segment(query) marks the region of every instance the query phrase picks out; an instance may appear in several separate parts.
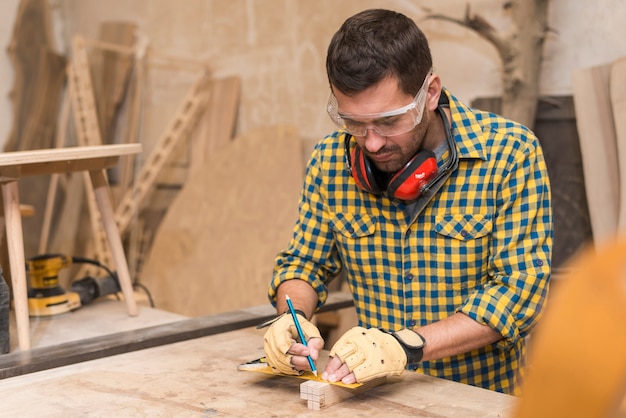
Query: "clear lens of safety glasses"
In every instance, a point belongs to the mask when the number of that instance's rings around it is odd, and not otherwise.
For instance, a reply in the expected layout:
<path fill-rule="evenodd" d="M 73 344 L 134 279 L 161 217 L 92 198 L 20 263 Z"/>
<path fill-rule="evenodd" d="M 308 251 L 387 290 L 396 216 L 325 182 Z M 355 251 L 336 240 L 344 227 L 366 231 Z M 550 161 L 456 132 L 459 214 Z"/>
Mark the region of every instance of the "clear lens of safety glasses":
<path fill-rule="evenodd" d="M 331 91 L 327 106 L 327 112 L 335 124 L 341 129 L 354 136 L 365 136 L 370 128 L 382 136 L 396 136 L 411 131 L 415 126 L 421 122 L 425 105 L 428 82 L 430 78 L 431 72 L 429 72 L 425 79 L 423 84 L 411 103 L 401 108 L 390 111 L 373 114 L 352 115 L 339 113 L 337 99 Z"/>

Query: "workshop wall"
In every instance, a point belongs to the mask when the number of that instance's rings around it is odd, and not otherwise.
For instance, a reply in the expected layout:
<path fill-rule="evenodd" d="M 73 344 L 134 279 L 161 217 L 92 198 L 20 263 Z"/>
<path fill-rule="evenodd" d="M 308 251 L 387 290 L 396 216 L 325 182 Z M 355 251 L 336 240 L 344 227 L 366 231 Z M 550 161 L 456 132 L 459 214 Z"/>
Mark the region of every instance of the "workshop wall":
<path fill-rule="evenodd" d="M 324 111 L 328 90 L 324 69 L 325 51 L 330 37 L 344 19 L 357 11 L 372 7 L 392 8 L 405 13 L 419 21 L 427 8 L 461 18 L 469 1 L 403 0 L 187 0 L 180 2 L 161 0 L 51 0 L 55 30 L 60 37 L 59 48 L 67 50 L 71 38 L 76 32 L 88 38 L 95 38 L 101 21 L 122 20 L 136 22 L 154 50 L 165 54 L 208 61 L 216 75 L 239 75 L 242 79 L 242 97 L 237 132 L 244 133 L 260 126 L 288 123 L 298 126 L 302 137 L 309 140 L 318 139 L 332 128 Z M 548 95 L 571 94 L 571 71 L 575 68 L 608 62 L 626 53 L 626 44 L 620 41 L 626 36 L 626 3 L 622 0 L 600 0 L 593 2 L 551 0 L 549 22 L 555 31 L 546 42 L 546 58 L 542 74 L 541 93 Z M 452 89 L 458 97 L 468 102 L 477 97 L 497 96 L 500 92 L 499 62 L 495 50 L 486 42 L 470 31 L 437 20 L 419 23 L 431 41 L 435 64 L 446 86 Z M 171 73 L 158 79 L 159 85 L 154 85 L 151 100 L 155 106 L 149 119 L 150 125 L 144 132 L 147 138 L 157 137 L 179 100 L 189 86 L 190 78 Z M 0 146 L 6 141 L 11 125 L 11 107 L 7 95 L 12 84 L 13 71 L 5 53 L 0 59 Z M 480 13 L 499 29 L 506 29 L 508 21 L 501 7 L 502 0 L 472 0 L 472 11 Z M 13 20 L 20 0 L 0 0 L 0 42 L 5 49 L 11 36 Z"/>
<path fill-rule="evenodd" d="M 149 71 L 149 85 L 140 139 L 146 155 L 150 152 L 195 79 L 194 66 L 187 63 L 207 62 L 215 77 L 236 76 L 241 79 L 241 94 L 236 135 L 241 136 L 267 126 L 293 125 L 308 147 L 333 129 L 325 111 L 328 89 L 324 66 L 327 45 L 333 33 L 347 17 L 363 9 L 375 7 L 393 8 L 416 19 L 430 40 L 436 69 L 445 84 L 459 98 L 469 103 L 477 98 L 496 97 L 501 93 L 500 63 L 496 52 L 490 44 L 472 32 L 450 23 L 423 20 L 427 9 L 459 18 L 463 18 L 467 3 L 499 30 L 506 31 L 510 23 L 502 7 L 504 0 L 450 0 L 446 2 L 426 0 L 187 0 L 180 2 L 162 0 L 49 0 L 58 52 L 71 55 L 71 38 L 77 34 L 89 39 L 97 39 L 101 22 L 125 21 L 137 24 L 140 36 L 157 55 L 178 57 L 179 67 L 152 66 Z M 546 43 L 540 90 L 546 96 L 572 95 L 571 74 L 574 69 L 606 63 L 626 54 L 625 36 L 626 2 L 622 0 L 598 0 L 594 3 L 551 0 L 549 22 L 552 29 Z M 12 110 L 8 94 L 13 83 L 13 68 L 5 53 L 0 58 L 0 146 L 4 145 L 11 128 Z M 0 17 L 0 42 L 6 47 L 12 35 L 13 21 L 20 0 L 0 0 L 3 13 Z"/>

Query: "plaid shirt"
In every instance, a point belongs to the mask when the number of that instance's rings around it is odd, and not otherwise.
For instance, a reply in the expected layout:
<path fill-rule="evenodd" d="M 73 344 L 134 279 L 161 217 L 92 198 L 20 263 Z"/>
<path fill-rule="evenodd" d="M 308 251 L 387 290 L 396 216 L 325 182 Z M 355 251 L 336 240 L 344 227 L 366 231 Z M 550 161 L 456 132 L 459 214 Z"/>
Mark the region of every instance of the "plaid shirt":
<path fill-rule="evenodd" d="M 326 301 L 328 282 L 344 268 L 354 299 L 359 325 L 392 331 L 404 328 L 417 328 L 459 312 L 498 331 L 504 337 L 499 342 L 467 353 L 435 361 L 422 362 L 417 371 L 517 396 L 524 373 L 525 339 L 538 321 L 547 295 L 550 273 L 553 227 L 549 179 L 541 147 L 533 133 L 524 127 L 496 115 L 466 107 L 444 89 L 450 100 L 451 122 L 460 165 L 423 210 L 412 217 L 406 214 L 404 203 L 361 191 L 347 172 L 344 156 L 344 133 L 336 132 L 318 143 L 308 164 L 299 209 L 299 215 L 289 247 L 277 256 L 268 297 L 275 304 L 276 289 L 283 281 L 296 278 L 307 281 L 319 294 L 319 307 Z"/>

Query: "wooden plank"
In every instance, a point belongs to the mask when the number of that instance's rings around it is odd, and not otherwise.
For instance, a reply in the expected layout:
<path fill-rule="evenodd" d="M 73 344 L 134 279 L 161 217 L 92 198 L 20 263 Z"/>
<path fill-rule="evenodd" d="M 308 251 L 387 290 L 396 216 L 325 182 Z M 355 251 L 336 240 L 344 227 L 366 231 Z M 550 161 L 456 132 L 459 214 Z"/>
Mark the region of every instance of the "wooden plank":
<path fill-rule="evenodd" d="M 620 198 L 619 205 L 619 212 L 617 226 L 620 231 L 626 231 L 626 174 L 624 170 L 626 169 L 626 56 L 612 62 L 610 74 L 610 93 L 617 146 L 617 158 L 620 169 L 619 194 Z"/>
<path fill-rule="evenodd" d="M 210 159 L 211 155 L 221 148 L 234 138 L 238 111 L 241 81 L 238 76 L 221 77 L 211 80 L 209 101 L 205 113 L 200 119 L 198 128 L 192 141 L 191 170 L 195 170 L 203 166 Z"/>
<path fill-rule="evenodd" d="M 47 252 L 49 237 L 54 209 L 57 193 L 57 187 L 61 178 L 61 174 L 53 174 L 50 178 L 45 208 L 38 249 L 38 254 L 43 254 Z M 55 142 L 55 148 L 62 148 L 65 144 L 70 115 L 70 101 L 69 94 L 65 94 L 62 103 L 59 118 L 59 125 L 56 133 Z"/>
<path fill-rule="evenodd" d="M 267 291 L 275 256 L 288 242 L 292 234 L 304 172 L 300 140 L 294 127 L 281 125 L 260 128 L 240 136 L 212 156 L 209 163 L 194 172 L 172 204 L 160 225 L 141 274 L 141 280 L 151 289 L 157 308 L 189 316 L 207 315 L 267 302 Z M 220 294 L 207 302 L 206 294 Z"/>
<path fill-rule="evenodd" d="M 142 148 L 141 144 L 120 144 L 118 145 L 108 145 L 77 147 L 70 147 L 54 149 L 46 149 L 0 153 L 0 175 L 3 169 L 13 167 L 19 167 L 21 176 L 37 175 L 45 173 L 79 171 L 87 169 L 93 164 L 94 169 L 108 167 L 115 163 L 114 159 L 123 155 L 137 154 Z M 102 160 L 101 164 L 95 161 Z M 83 161 L 89 161 L 84 165 Z"/>
<path fill-rule="evenodd" d="M 127 307 L 129 315 L 134 316 L 138 316 L 138 309 L 134 297 L 132 281 L 118 227 L 115 221 L 114 213 L 110 198 L 110 192 L 104 168 L 97 170 L 90 170 L 89 173 L 101 219 L 113 262 L 114 262 L 118 279 Z"/>
<path fill-rule="evenodd" d="M 132 53 L 122 53 L 98 47 L 96 42 L 90 52 L 90 66 L 99 126 L 103 143 L 115 143 L 116 120 L 126 94 L 127 88 L 133 65 Z M 136 23 L 120 21 L 108 21 L 100 24 L 98 40 L 106 44 L 113 44 L 129 48 L 130 52 L 135 44 L 138 27 Z"/>
<path fill-rule="evenodd" d="M 69 85 L 69 91 L 72 101 L 72 105 L 77 142 L 81 146 L 95 146 L 103 144 L 98 118 L 88 56 L 84 39 L 78 35 L 74 35 L 72 42 L 73 49 L 72 64 L 68 67 Z M 118 267 L 113 265 L 112 257 L 106 242 L 105 234 L 102 228 L 101 216 L 98 210 L 95 195 L 88 172 L 83 172 L 85 191 L 91 229 L 91 243 L 95 251 L 85 254 L 89 258 L 95 258 L 101 263 L 112 269 Z M 79 269 L 79 277 L 91 276 L 95 274 L 93 266 L 83 265 Z M 80 242 L 78 246 L 90 248 L 85 242 Z"/>
<path fill-rule="evenodd" d="M 11 40 L 7 50 L 14 70 L 13 84 L 9 95 L 12 102 L 13 115 L 11 131 L 4 145 L 4 151 L 11 151 L 52 147 L 53 143 L 57 116 L 61 94 L 65 81 L 65 57 L 55 52 L 49 3 L 45 0 L 21 0 L 17 11 Z M 39 208 L 44 205 L 48 179 L 39 179 L 31 178 L 19 183 L 19 187 L 22 200 Z M 37 215 L 23 225 L 25 254 L 31 254 L 37 251 L 39 233 L 42 221 L 43 211 L 38 211 Z M 7 268 L 7 279 L 11 276 Z"/>
<path fill-rule="evenodd" d="M 26 374 L 85 361 L 192 339 L 220 333 L 254 326 L 275 316 L 277 311 L 270 305 L 266 304 L 249 308 L 189 319 L 132 331 L 128 331 L 61 344 L 49 347 L 35 348 L 27 352 L 20 351 L 0 356 L 0 379 Z M 320 310 L 320 313 L 353 306 L 352 296 L 347 293 L 331 293 L 326 304 Z"/>
<path fill-rule="evenodd" d="M 144 109 L 144 96 L 146 89 L 146 77 L 148 65 L 146 58 L 148 43 L 146 36 L 140 37 L 135 47 L 133 71 L 129 79 L 128 96 L 126 100 L 124 124 L 122 130 L 122 138 L 120 142 L 125 143 L 133 143 L 142 142 L 142 129 Z M 135 176 L 135 160 L 127 158 L 121 161 L 119 172 L 118 185 L 115 190 L 115 199 L 116 205 L 123 197 L 132 186 L 132 182 Z"/>
<path fill-rule="evenodd" d="M 169 156 L 186 133 L 191 130 L 199 115 L 204 108 L 207 96 L 206 89 L 211 77 L 208 73 L 203 73 L 198 79 L 182 102 L 179 108 L 141 168 L 136 180 L 136 185 L 123 196 L 116 210 L 116 220 L 122 234 L 126 232 L 132 220 L 148 195 L 153 190 L 157 176 L 167 161 Z"/>
<path fill-rule="evenodd" d="M 610 64 L 577 70 L 573 72 L 573 88 L 578 130 L 580 141 L 586 191 L 594 242 L 598 244 L 614 235 L 617 230 L 619 207 L 619 174 L 614 123 L 610 100 L 609 82 Z"/>
<path fill-rule="evenodd" d="M 238 371 L 236 366 L 246 359 L 256 358 L 263 353 L 262 335 L 255 331 L 242 329 L 99 359 L 0 381 L 0 391 L 3 395 L 2 411 L 5 416 L 62 416 L 87 414 L 96 417 L 125 416 L 167 416 L 283 417 L 320 418 L 320 412 L 307 409 L 306 403 L 299 396 L 299 386 L 302 381 L 296 378 Z M 511 416 L 511 411 L 518 401 L 515 397 L 451 381 L 415 373 L 404 373 L 401 379 L 377 387 L 328 408 L 322 416 L 343 417 L 365 416 L 374 418 L 389 417 L 400 418 L 421 416 L 437 417 L 490 418 Z"/>
<path fill-rule="evenodd" d="M 15 21 L 12 38 L 8 47 L 9 56 L 15 69 L 14 83 L 10 94 L 14 109 L 12 130 L 3 150 L 10 151 L 50 147 L 53 142 L 57 111 L 61 92 L 65 79 L 65 58 L 54 51 L 50 12 L 48 2 L 44 0 L 21 0 Z"/>

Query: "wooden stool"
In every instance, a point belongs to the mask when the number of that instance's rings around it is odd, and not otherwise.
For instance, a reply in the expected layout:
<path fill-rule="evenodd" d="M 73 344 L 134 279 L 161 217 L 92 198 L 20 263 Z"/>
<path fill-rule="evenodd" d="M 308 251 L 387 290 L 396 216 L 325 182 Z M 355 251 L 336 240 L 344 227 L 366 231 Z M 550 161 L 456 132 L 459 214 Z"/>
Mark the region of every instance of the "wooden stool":
<path fill-rule="evenodd" d="M 0 265 L 3 269 L 3 275 L 11 294 L 12 294 L 12 288 L 9 260 L 6 237 L 5 234 L 4 209 L 4 205 L 0 203 Z M 31 217 L 35 215 L 35 211 L 34 206 L 25 204 L 20 204 L 20 214 L 22 219 L 26 217 Z M 0 202 L 2 202 L 2 196 L 0 193 Z"/>
<path fill-rule="evenodd" d="M 21 177 L 78 171 L 88 171 L 94 190 L 96 200 L 117 272 L 129 315 L 134 316 L 138 314 L 128 267 L 110 198 L 108 184 L 105 170 L 117 164 L 120 156 L 141 153 L 141 144 L 123 144 L 50 149 L 0 153 L 0 182 L 2 191 L 7 241 L 19 347 L 22 351 L 31 349 L 23 237 L 18 188 L 18 182 Z"/>

